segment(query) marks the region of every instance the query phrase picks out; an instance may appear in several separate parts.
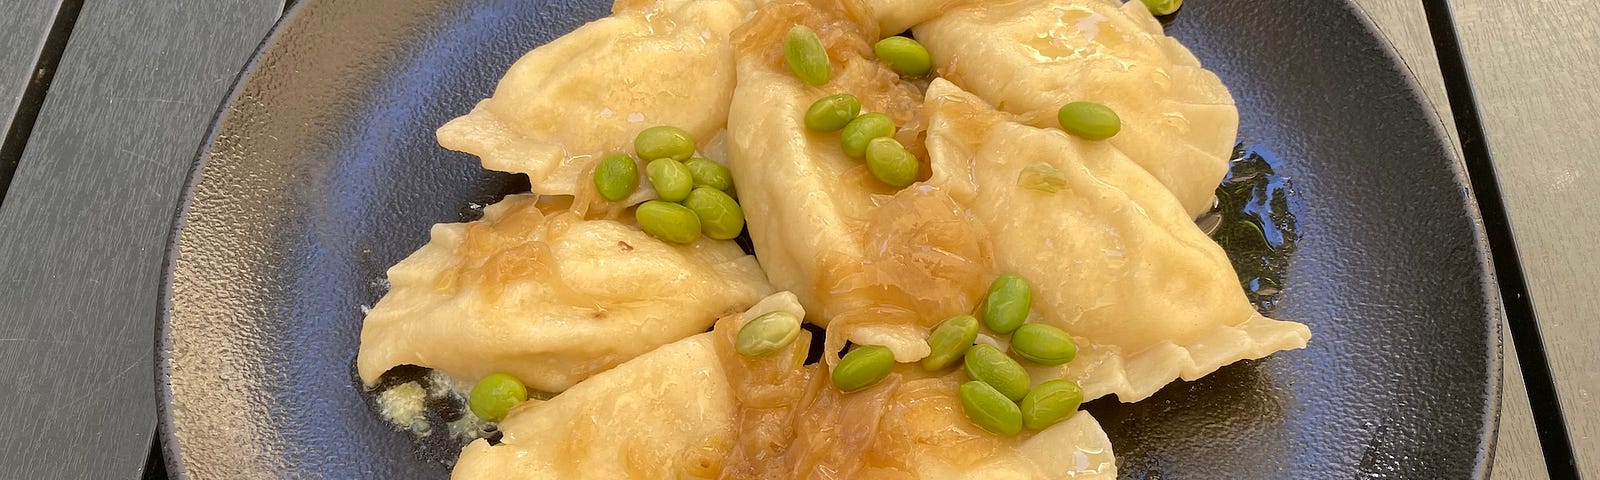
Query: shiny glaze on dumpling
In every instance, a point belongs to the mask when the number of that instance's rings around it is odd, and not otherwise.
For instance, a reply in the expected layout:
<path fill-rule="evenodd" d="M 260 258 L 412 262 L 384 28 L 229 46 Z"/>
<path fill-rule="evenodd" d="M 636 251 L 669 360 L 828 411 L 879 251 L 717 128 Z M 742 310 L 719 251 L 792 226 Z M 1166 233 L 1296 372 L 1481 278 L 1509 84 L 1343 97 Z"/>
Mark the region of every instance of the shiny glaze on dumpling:
<path fill-rule="evenodd" d="M 1113 393 L 1124 403 L 1142 400 L 1176 378 L 1193 380 L 1239 360 L 1260 358 L 1280 350 L 1303 348 L 1311 334 L 1305 325 L 1263 317 L 1246 298 L 1224 250 L 1195 225 L 1172 194 L 1112 145 L 1073 137 L 1059 130 L 1030 127 L 948 82 L 936 79 L 927 91 L 930 114 L 928 145 L 935 175 L 926 183 L 949 192 L 990 234 L 997 270 L 1021 275 L 1033 284 L 1032 322 L 1050 323 L 1071 333 L 1080 348 L 1076 359 L 1059 367 L 1033 366 L 1035 383 L 1059 377 L 1080 382 L 1087 400 Z"/>
<path fill-rule="evenodd" d="M 452 476 L 461 479 L 658 479 L 711 478 L 735 480 L 860 478 L 914 480 L 981 478 L 1009 480 L 1113 479 L 1117 473 L 1110 444 L 1094 418 L 1085 412 L 1040 431 L 1009 438 L 985 433 L 962 413 L 956 393 L 961 374 L 929 375 L 910 365 L 867 390 L 846 394 L 832 387 L 823 364 L 804 365 L 810 334 L 804 331 L 790 346 L 763 357 L 740 356 L 733 347 L 740 326 L 762 314 L 780 310 L 805 316 L 794 295 L 782 292 L 763 299 L 747 311 L 718 320 L 715 330 L 666 345 L 589 379 L 545 402 L 529 402 L 513 410 L 498 428 L 505 433 L 497 446 L 478 439 L 464 449 Z"/>
<path fill-rule="evenodd" d="M 1057 127 L 1057 111 L 1068 102 L 1087 101 L 1104 104 L 1119 114 L 1123 127 L 1108 143 L 1143 168 L 1173 193 L 1191 218 L 1209 210 L 1236 140 L 1238 113 L 1228 89 L 1177 40 L 1165 35 L 1161 26 L 1140 1 L 1090 0 L 1000 0 L 970 1 L 915 26 L 914 34 L 929 49 L 939 75 L 1005 111 L 1016 114 L 1023 123 L 1042 128 Z"/>
<path fill-rule="evenodd" d="M 479 156 L 486 169 L 528 174 L 534 194 L 579 196 L 583 200 L 593 199 L 591 178 L 593 165 L 606 153 L 616 151 L 632 153 L 632 140 L 643 129 L 658 125 L 673 125 L 687 130 L 704 150 L 726 123 L 728 107 L 735 81 L 732 52 L 727 36 L 756 5 L 752 0 L 668 0 L 619 2 L 612 16 L 596 20 L 529 52 L 510 67 L 490 98 L 481 101 L 471 112 L 442 126 L 436 136 L 443 147 Z M 643 180 L 640 189 L 621 203 L 629 205 L 655 197 Z"/>
<path fill-rule="evenodd" d="M 809 321 L 828 327 L 828 352 L 837 352 L 847 342 L 890 345 L 899 361 L 910 362 L 926 355 L 925 330 L 948 316 L 969 312 L 985 289 L 971 280 L 991 271 L 985 240 L 963 225 L 971 222 L 946 195 L 917 188 L 897 190 L 876 180 L 861 161 L 847 157 L 841 150 L 839 134 L 811 132 L 803 125 L 802 115 L 814 100 L 845 91 L 860 97 L 863 111 L 888 114 L 899 128 L 896 138 L 914 152 L 922 153 L 921 91 L 871 57 L 875 27 L 862 4 L 849 1 L 825 9 L 798 1 L 768 5 L 736 32 L 739 80 L 729 117 L 729 161 L 758 258 L 776 288 L 795 292 L 810 314 Z M 802 83 L 790 73 L 780 54 L 783 36 L 795 24 L 806 24 L 818 32 L 834 62 L 834 79 L 820 88 Z"/>
<path fill-rule="evenodd" d="M 440 370 L 461 381 L 474 381 L 492 372 L 508 372 L 534 389 L 555 392 L 661 345 L 704 331 L 721 315 L 742 310 L 773 291 L 753 258 L 733 242 L 704 239 L 685 245 L 668 244 L 645 233 L 627 219 L 589 219 L 565 209 L 565 201 L 542 200 L 532 195 L 515 195 L 487 208 L 482 221 L 434 225 L 430 242 L 388 271 L 391 289 L 368 314 L 364 322 L 357 362 L 359 377 L 370 386 L 389 368 L 406 363 Z"/>

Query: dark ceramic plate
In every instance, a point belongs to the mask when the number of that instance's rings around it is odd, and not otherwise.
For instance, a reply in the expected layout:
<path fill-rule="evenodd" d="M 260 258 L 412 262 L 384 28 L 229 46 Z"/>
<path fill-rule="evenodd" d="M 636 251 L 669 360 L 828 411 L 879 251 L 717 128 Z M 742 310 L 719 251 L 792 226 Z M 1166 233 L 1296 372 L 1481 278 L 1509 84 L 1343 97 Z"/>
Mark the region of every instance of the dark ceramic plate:
<path fill-rule="evenodd" d="M 497 77 L 522 53 L 607 12 L 609 2 L 596 0 L 435 2 L 420 0 L 305 0 L 282 20 L 240 79 L 200 156 L 177 232 L 160 349 L 161 431 L 171 473 L 178 477 L 445 478 L 453 451 L 393 430 L 370 411 L 352 372 L 363 308 L 379 299 L 383 271 L 426 241 L 429 224 L 471 219 L 480 205 L 525 185 L 514 177 L 480 170 L 473 158 L 437 147 L 432 131 L 491 92 Z M 1277 157 L 1279 172 L 1292 177 L 1300 240 L 1289 266 L 1275 315 L 1308 323 L 1315 334 L 1309 348 L 1230 366 L 1199 381 L 1174 383 L 1151 399 L 1130 406 L 1103 401 L 1090 405 L 1114 443 L 1124 478 L 1482 478 L 1488 470 L 1499 404 L 1500 367 L 1497 305 L 1477 214 L 1460 165 L 1411 75 L 1356 8 L 1340 2 L 1238 1 L 1192 2 L 1168 27 L 1234 92 L 1242 118 L 1241 137 Z"/>

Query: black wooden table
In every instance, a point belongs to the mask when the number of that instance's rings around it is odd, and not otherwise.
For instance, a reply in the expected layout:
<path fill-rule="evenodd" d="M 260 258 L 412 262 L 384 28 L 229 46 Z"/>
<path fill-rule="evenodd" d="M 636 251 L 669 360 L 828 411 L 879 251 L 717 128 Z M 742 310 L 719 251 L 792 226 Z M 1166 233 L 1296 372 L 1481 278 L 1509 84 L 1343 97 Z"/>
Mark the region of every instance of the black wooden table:
<path fill-rule="evenodd" d="M 41 479 L 136 478 L 150 461 L 155 419 L 153 355 L 159 281 L 169 231 L 183 183 L 207 126 L 245 61 L 283 10 L 282 1 L 240 0 L 0 0 L 0 125 L 7 125 L 0 153 L 0 185 L 9 185 L 0 206 L 0 429 L 0 477 Z"/>
<path fill-rule="evenodd" d="M 156 405 L 152 363 L 159 284 L 170 227 L 183 184 L 207 126 L 242 66 L 286 7 L 284 0 L 0 0 L 0 193 L 0 442 L 0 478 L 165 478 L 154 434 Z M 1600 92 L 1593 81 L 1600 69 L 1600 11 L 1576 0 L 1356 0 L 1415 73 L 1463 151 L 1483 208 L 1506 301 L 1508 328 L 1502 422 L 1493 479 L 1600 477 L 1600 362 L 1591 345 L 1600 344 L 1600 303 L 1594 288 L 1600 261 L 1600 158 Z M 1226 8 L 1227 1 L 1188 0 L 1210 8 Z"/>

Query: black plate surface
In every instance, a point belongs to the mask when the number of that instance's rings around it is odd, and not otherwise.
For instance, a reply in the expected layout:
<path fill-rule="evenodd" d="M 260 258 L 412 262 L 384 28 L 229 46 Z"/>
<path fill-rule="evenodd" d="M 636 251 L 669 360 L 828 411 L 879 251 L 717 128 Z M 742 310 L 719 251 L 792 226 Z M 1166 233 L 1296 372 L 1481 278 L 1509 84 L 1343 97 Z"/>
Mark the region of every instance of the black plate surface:
<path fill-rule="evenodd" d="M 448 468 L 369 412 L 352 373 L 363 307 L 379 299 L 383 271 L 426 241 L 429 224 L 472 218 L 473 208 L 518 187 L 517 178 L 481 170 L 473 158 L 437 147 L 432 131 L 491 92 L 497 77 L 522 53 L 608 11 L 606 1 L 307 0 L 285 17 L 242 77 L 202 151 L 175 239 L 159 358 L 163 440 L 172 475 L 195 478 L 445 478 Z M 1309 348 L 1225 368 L 1201 381 L 1177 383 L 1134 406 L 1099 401 L 1090 406 L 1113 440 L 1125 478 L 1457 478 L 1486 476 L 1498 412 L 1500 375 L 1498 308 L 1477 216 L 1459 163 L 1410 75 L 1355 7 L 1341 2 L 1192 1 L 1169 27 L 1234 92 L 1242 118 L 1241 137 L 1281 158 L 1279 171 L 1293 177 L 1300 237 L 1276 316 L 1308 323 L 1315 335 Z"/>

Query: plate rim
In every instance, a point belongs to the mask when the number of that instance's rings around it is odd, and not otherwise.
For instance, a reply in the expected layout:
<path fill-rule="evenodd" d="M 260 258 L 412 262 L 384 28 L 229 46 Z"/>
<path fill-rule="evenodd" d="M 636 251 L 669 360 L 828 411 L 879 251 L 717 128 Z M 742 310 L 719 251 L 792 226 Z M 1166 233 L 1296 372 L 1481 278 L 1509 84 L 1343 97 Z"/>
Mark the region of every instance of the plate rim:
<path fill-rule="evenodd" d="M 171 390 L 171 358 L 169 354 L 176 270 L 182 233 L 199 183 L 219 134 L 233 113 L 232 107 L 242 95 L 251 78 L 262 68 L 265 54 L 281 41 L 284 33 L 313 0 L 291 1 L 291 5 L 276 21 L 251 53 L 249 59 L 235 76 L 227 94 L 216 107 L 201 141 L 185 175 L 180 195 L 167 231 L 167 238 L 162 259 L 154 349 L 154 373 L 157 410 L 157 423 L 154 441 L 159 443 L 164 467 L 169 479 L 182 480 L 191 478 L 181 459 L 181 443 L 177 434 L 173 416 L 174 396 Z"/>
<path fill-rule="evenodd" d="M 1457 183 L 1462 187 L 1461 194 L 1470 219 L 1474 238 L 1474 252 L 1484 275 L 1481 287 L 1487 304 L 1489 338 L 1486 344 L 1487 374 L 1484 415 L 1479 432 L 1480 438 L 1473 475 L 1475 479 L 1488 479 L 1493 467 L 1503 406 L 1504 384 L 1504 342 L 1505 312 L 1496 270 L 1477 194 L 1473 189 L 1464 156 L 1457 143 L 1449 141 L 1452 137 L 1460 139 L 1446 128 L 1438 107 L 1426 94 L 1417 73 L 1401 56 L 1392 39 L 1355 0 L 1343 0 L 1344 4 L 1373 36 L 1381 41 L 1384 58 L 1405 73 L 1405 80 L 1413 97 L 1428 108 L 1427 116 L 1437 138 L 1446 142 L 1444 150 Z"/>

